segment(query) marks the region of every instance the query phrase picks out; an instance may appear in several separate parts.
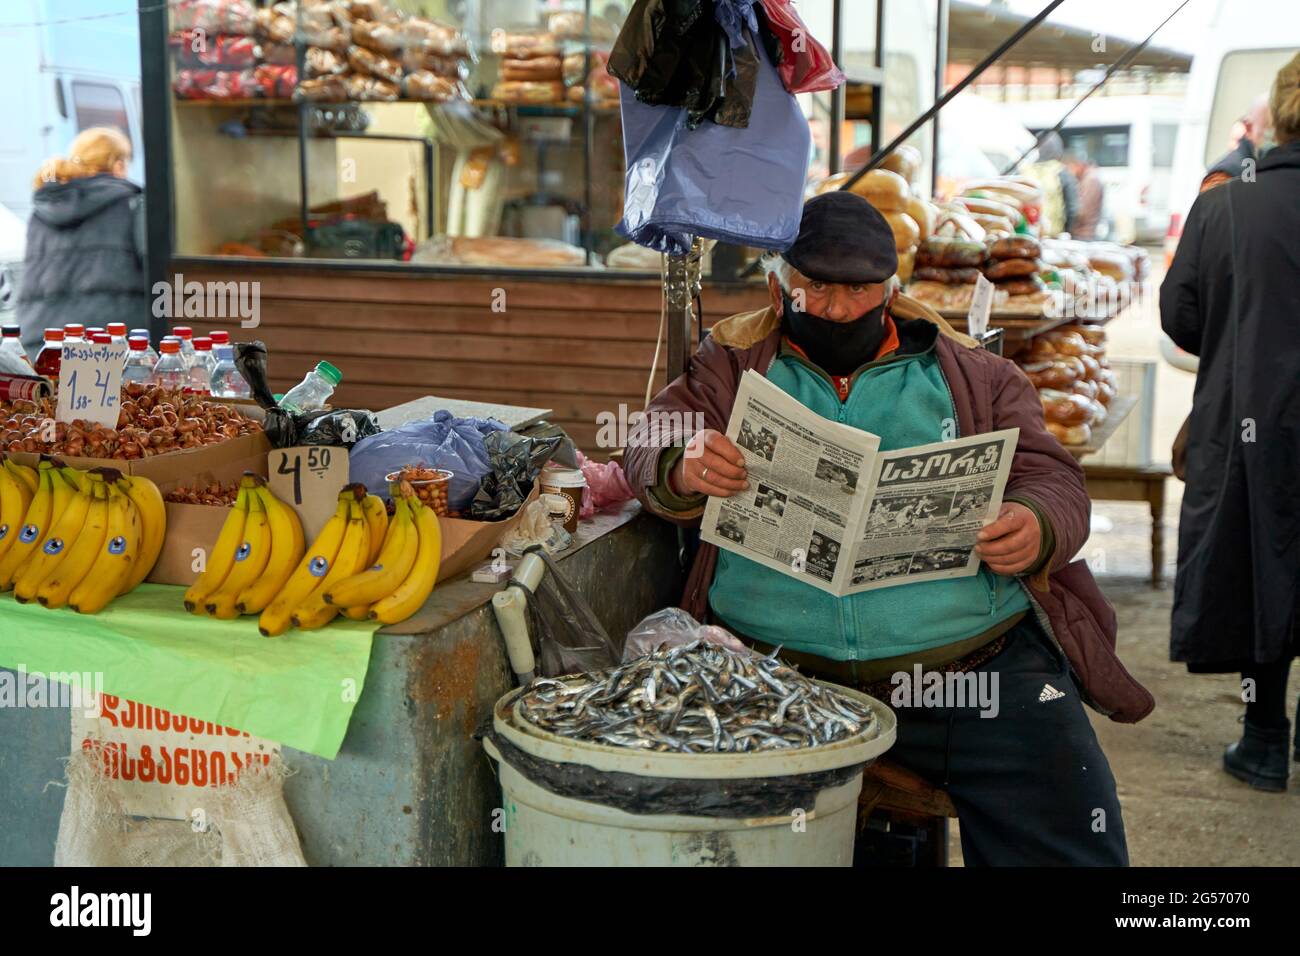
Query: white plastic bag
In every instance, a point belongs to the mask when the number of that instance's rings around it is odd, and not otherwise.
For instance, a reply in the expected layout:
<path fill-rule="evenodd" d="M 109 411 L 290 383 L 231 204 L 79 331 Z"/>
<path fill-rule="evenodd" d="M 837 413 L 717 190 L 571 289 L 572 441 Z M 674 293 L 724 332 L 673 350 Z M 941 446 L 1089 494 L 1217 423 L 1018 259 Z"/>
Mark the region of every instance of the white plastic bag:
<path fill-rule="evenodd" d="M 677 607 L 667 607 L 651 614 L 638 623 L 627 635 L 622 658 L 624 662 L 653 652 L 661 648 L 683 645 L 698 641 L 714 644 L 739 652 L 749 652 L 749 648 L 724 628 L 712 625 L 702 625 L 687 612 Z"/>

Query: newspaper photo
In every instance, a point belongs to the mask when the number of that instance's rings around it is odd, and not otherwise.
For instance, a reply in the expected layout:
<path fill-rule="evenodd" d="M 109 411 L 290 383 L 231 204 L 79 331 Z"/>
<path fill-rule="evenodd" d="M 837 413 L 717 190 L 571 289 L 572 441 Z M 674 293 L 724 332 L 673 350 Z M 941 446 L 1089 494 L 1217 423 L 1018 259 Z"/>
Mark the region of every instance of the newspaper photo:
<path fill-rule="evenodd" d="M 726 435 L 744 453 L 750 488 L 730 497 L 708 497 L 700 535 L 706 541 L 838 596 L 919 581 L 973 575 L 980 565 L 974 547 L 978 531 L 997 516 L 1019 433 L 1017 428 L 889 452 L 879 452 L 879 436 L 820 417 L 756 373 L 747 370 L 741 382 Z"/>

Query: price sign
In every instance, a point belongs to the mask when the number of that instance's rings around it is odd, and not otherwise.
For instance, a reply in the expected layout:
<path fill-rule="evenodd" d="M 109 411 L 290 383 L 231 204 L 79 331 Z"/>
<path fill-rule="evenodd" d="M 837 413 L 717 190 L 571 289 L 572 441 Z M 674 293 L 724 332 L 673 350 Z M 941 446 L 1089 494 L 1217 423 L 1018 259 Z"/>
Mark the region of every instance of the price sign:
<path fill-rule="evenodd" d="M 56 419 L 67 423 L 81 419 L 116 429 L 120 410 L 120 396 L 127 346 L 123 344 L 64 343 L 62 351 Z"/>
<path fill-rule="evenodd" d="M 982 275 L 978 277 L 968 316 L 968 334 L 972 337 L 979 339 L 987 332 L 994 288 L 994 284 Z"/>
<path fill-rule="evenodd" d="M 307 541 L 312 541 L 336 510 L 339 491 L 349 482 L 349 456 L 347 448 L 328 446 L 298 446 L 270 451 L 268 462 L 269 488 L 279 499 L 293 506 L 299 515 Z"/>

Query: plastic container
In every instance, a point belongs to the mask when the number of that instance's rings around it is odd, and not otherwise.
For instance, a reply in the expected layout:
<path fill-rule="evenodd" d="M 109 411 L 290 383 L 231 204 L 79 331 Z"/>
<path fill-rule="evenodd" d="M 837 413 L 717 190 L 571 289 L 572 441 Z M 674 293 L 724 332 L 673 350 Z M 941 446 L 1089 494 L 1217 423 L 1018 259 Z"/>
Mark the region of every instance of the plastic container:
<path fill-rule="evenodd" d="M 175 390 L 184 390 L 189 384 L 189 368 L 187 368 L 181 355 L 181 342 L 174 338 L 166 338 L 161 344 L 161 355 L 153 370 L 152 382 L 162 387 Z"/>
<path fill-rule="evenodd" d="M 329 362 L 321 361 L 299 384 L 290 389 L 279 403 L 282 409 L 292 412 L 305 412 L 323 408 L 342 379 L 341 372 Z"/>
<path fill-rule="evenodd" d="M 153 379 L 154 367 L 156 362 L 149 359 L 148 339 L 132 338 L 128 341 L 128 353 L 125 362 L 122 381 L 124 385 L 130 383 L 136 383 L 149 384 Z"/>
<path fill-rule="evenodd" d="M 84 337 L 87 342 L 95 342 L 95 335 L 104 335 L 108 334 L 106 329 L 102 327 L 87 327 L 85 331 Z"/>
<path fill-rule="evenodd" d="M 88 331 L 88 338 L 91 344 L 98 345 L 112 345 L 112 337 L 105 331 Z"/>
<path fill-rule="evenodd" d="M 224 398 L 251 398 L 251 388 L 236 368 L 233 356 L 233 346 L 226 344 L 214 345 L 215 363 L 210 383 L 210 390 L 213 397 Z"/>
<path fill-rule="evenodd" d="M 21 343 L 21 326 L 14 324 L 7 324 L 0 328 L 0 351 L 10 356 L 18 363 L 34 371 L 32 364 L 28 358 Z"/>
<path fill-rule="evenodd" d="M 193 332 L 191 327 L 177 326 L 172 329 L 172 337 L 177 338 L 181 343 L 180 355 L 187 371 L 193 367 L 195 359 L 195 350 L 193 344 Z"/>
<path fill-rule="evenodd" d="M 214 351 L 218 346 L 230 344 L 230 335 L 228 331 L 222 330 L 215 330 L 208 334 L 212 342 Z"/>
<path fill-rule="evenodd" d="M 432 473 L 433 477 L 427 479 L 403 478 L 404 470 L 387 474 L 385 480 L 390 483 L 405 480 L 411 485 L 417 497 L 438 515 L 445 517 L 449 514 L 448 504 L 449 484 L 454 472 L 443 469 L 420 469 Z"/>
<path fill-rule="evenodd" d="M 826 746 L 742 754 L 685 754 L 648 752 L 567 739 L 538 728 L 518 715 L 518 689 L 500 698 L 494 708 L 493 734 L 484 739 L 485 750 L 498 762 L 505 814 L 505 857 L 507 866 L 777 866 L 851 866 L 862 774 L 851 769 L 864 767 L 894 744 L 897 718 L 884 704 L 851 689 L 837 687 L 838 692 L 869 705 L 878 719 L 861 734 Z M 631 812 L 619 808 L 608 796 L 630 788 L 595 788 L 583 798 L 552 792 L 504 758 L 497 738 L 536 761 L 573 766 L 572 786 L 580 790 L 590 770 L 649 778 L 645 790 L 648 798 L 690 781 L 726 781 L 718 789 L 762 791 L 762 781 L 844 771 L 839 782 L 806 783 L 817 791 L 806 803 L 771 816 L 695 816 L 677 813 Z"/>
<path fill-rule="evenodd" d="M 81 343 L 86 341 L 85 337 L 86 331 L 84 325 L 77 323 L 67 323 L 63 329 L 64 335 L 63 340 L 65 344 Z"/>
<path fill-rule="evenodd" d="M 195 394 L 206 395 L 210 394 L 212 377 L 216 362 L 212 352 L 212 343 L 209 337 L 197 337 L 192 341 L 195 352 L 193 363 L 190 369 L 190 381 L 189 390 Z"/>
<path fill-rule="evenodd" d="M 160 354 L 151 346 L 147 332 L 143 332 L 139 330 L 134 330 L 129 334 L 128 343 L 128 347 L 132 341 L 139 340 L 143 341 L 145 353 L 149 359 L 150 367 L 157 363 Z"/>
<path fill-rule="evenodd" d="M 106 326 L 106 330 L 110 336 L 113 345 L 126 344 L 127 340 L 127 327 L 125 323 L 110 323 Z"/>
<path fill-rule="evenodd" d="M 48 328 L 44 331 L 44 343 L 35 363 L 35 369 L 37 373 L 53 381 L 57 381 L 60 375 L 62 346 L 65 334 L 64 329 Z"/>

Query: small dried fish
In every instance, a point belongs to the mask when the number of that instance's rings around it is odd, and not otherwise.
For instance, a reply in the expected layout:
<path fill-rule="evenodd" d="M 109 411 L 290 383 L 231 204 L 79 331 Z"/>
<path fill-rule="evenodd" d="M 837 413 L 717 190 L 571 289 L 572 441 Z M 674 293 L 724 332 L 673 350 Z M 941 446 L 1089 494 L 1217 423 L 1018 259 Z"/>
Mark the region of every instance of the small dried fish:
<path fill-rule="evenodd" d="M 521 696 L 521 712 L 531 723 L 564 737 L 620 747 L 679 753 L 741 753 L 820 746 L 857 735 L 870 727 L 875 718 L 871 711 L 855 700 L 810 681 L 776 656 L 779 650 L 761 657 L 698 641 L 638 658 L 613 669 L 565 679 L 537 678 Z"/>

